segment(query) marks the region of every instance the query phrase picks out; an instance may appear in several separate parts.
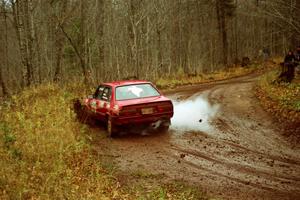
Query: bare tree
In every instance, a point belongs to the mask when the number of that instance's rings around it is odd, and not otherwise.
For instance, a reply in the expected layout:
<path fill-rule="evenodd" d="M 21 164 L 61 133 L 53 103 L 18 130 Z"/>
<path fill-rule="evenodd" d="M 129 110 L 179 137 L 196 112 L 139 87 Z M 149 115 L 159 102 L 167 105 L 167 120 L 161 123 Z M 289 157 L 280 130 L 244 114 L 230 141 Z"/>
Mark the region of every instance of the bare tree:
<path fill-rule="evenodd" d="M 57 81 L 61 80 L 61 76 L 62 66 L 61 67 L 63 53 L 65 42 L 65 38 L 61 28 L 65 26 L 65 23 L 67 16 L 64 15 L 66 12 L 68 5 L 68 1 L 66 0 L 62 2 L 58 2 L 59 6 L 59 12 L 57 17 L 53 12 L 53 17 L 56 18 L 55 35 L 56 36 L 55 41 L 56 55 L 55 68 L 54 79 L 53 77 L 54 82 L 59 82 Z M 52 6 L 53 9 L 54 5 L 52 5 Z"/>
<path fill-rule="evenodd" d="M 22 87 L 49 81 L 60 82 L 82 79 L 87 83 L 92 79 L 98 82 L 129 77 L 135 77 L 155 80 L 164 76 L 190 75 L 200 73 L 205 73 L 224 68 L 246 57 L 258 60 L 260 49 L 268 49 L 272 55 L 283 55 L 287 48 L 293 48 L 299 42 L 300 19 L 296 16 L 300 9 L 300 0 L 251 0 L 247 1 L 237 0 L 215 0 L 211 1 L 181 0 L 57 0 L 1 0 L 1 43 L 0 50 L 1 76 L 0 83 L 2 90 L 14 92 Z"/>
<path fill-rule="evenodd" d="M 97 11 L 95 21 L 96 33 L 97 37 L 97 47 L 98 51 L 99 63 L 100 64 L 96 65 L 100 67 L 100 71 L 98 68 L 97 71 L 103 72 L 99 75 L 103 75 L 104 62 L 105 62 L 104 50 L 105 46 L 104 41 L 104 26 L 105 20 L 104 22 L 105 12 L 105 8 L 104 1 L 102 0 L 96 0 L 96 5 Z"/>
<path fill-rule="evenodd" d="M 8 67 L 9 63 L 8 62 L 8 30 L 7 13 L 6 4 L 5 0 L 2 0 L 1 5 L 1 12 L 3 17 L 4 23 L 4 27 L 3 34 L 0 35 L 3 37 L 4 45 L 4 49 L 3 58 L 4 62 L 0 64 L 0 84 L 2 88 L 2 93 L 4 96 L 8 96 L 9 95 L 9 91 L 5 79 L 4 81 L 3 70 L 4 66 Z"/>
<path fill-rule="evenodd" d="M 220 30 L 222 40 L 223 58 L 223 64 L 226 65 L 228 64 L 228 50 L 227 23 L 227 18 L 230 16 L 232 16 L 234 9 L 234 2 L 231 0 L 216 0 L 216 8 L 218 24 L 219 32 Z"/>
<path fill-rule="evenodd" d="M 10 2 L 12 6 L 13 12 L 13 16 L 14 24 L 19 45 L 19 49 L 21 54 L 21 61 L 23 65 L 24 69 L 23 70 L 23 80 L 22 85 L 25 86 L 30 86 L 33 82 L 33 42 L 34 38 L 33 25 L 33 19 L 32 14 L 33 10 L 32 1 L 30 0 L 26 0 L 22 1 L 18 0 L 14 1 L 15 0 L 11 0 Z"/>

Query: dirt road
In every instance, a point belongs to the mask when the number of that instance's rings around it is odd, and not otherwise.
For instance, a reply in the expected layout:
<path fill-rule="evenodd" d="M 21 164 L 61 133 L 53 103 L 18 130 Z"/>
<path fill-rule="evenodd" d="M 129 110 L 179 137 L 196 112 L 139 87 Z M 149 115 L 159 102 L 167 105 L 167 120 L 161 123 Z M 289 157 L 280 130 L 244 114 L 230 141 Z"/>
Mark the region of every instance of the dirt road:
<path fill-rule="evenodd" d="M 227 199 L 300 199 L 300 146 L 291 145 L 283 136 L 282 131 L 269 114 L 263 111 L 252 91 L 252 88 L 256 77 L 248 76 L 215 83 L 184 87 L 175 91 L 168 91 L 166 95 L 180 103 L 195 99 L 199 96 L 210 105 L 216 113 L 206 119 L 199 119 L 199 129 L 192 126 L 181 128 L 175 124 L 168 133 L 142 136 L 128 134 L 115 139 L 104 139 L 95 144 L 108 151 L 115 156 L 118 167 L 125 172 L 139 171 L 143 170 L 170 179 L 180 179 L 192 184 L 198 185 L 211 196 Z M 197 115 L 201 110 L 192 109 L 184 119 L 196 120 L 191 115 Z M 187 110 L 192 108 L 187 106 Z M 207 125 L 202 127 L 202 123 Z"/>

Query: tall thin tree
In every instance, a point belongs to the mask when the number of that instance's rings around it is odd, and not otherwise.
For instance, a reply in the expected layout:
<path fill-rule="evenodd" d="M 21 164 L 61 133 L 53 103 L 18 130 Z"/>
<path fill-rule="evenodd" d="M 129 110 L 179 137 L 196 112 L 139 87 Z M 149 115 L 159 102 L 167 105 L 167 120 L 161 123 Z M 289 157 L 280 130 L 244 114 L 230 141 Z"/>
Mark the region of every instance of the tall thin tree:
<path fill-rule="evenodd" d="M 228 63 L 228 50 L 227 23 L 227 19 L 233 15 L 235 8 L 234 1 L 232 0 L 216 0 L 216 8 L 218 25 L 219 31 L 221 35 L 222 43 L 223 65 L 225 65 L 225 67 Z"/>

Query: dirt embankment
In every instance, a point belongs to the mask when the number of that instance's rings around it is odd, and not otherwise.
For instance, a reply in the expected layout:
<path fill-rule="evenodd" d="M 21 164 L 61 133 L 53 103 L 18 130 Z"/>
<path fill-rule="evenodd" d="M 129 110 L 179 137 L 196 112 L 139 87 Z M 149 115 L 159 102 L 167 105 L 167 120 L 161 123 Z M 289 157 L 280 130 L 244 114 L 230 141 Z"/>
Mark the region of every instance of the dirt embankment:
<path fill-rule="evenodd" d="M 96 150 L 108 153 L 114 157 L 118 167 L 125 173 L 144 170 L 152 174 L 159 175 L 166 180 L 180 179 L 192 184 L 198 185 L 211 196 L 227 199 L 299 199 L 300 195 L 300 145 L 292 146 L 284 136 L 284 132 L 272 118 L 269 114 L 264 111 L 252 91 L 256 78 L 252 76 L 248 76 L 215 83 L 195 86 L 190 86 L 167 93 L 170 98 L 175 99 L 179 102 L 191 101 L 201 95 L 201 99 L 206 101 L 205 105 L 218 106 L 214 116 L 201 115 L 204 121 L 197 121 L 210 126 L 197 128 L 189 126 L 181 128 L 175 124 L 168 133 L 140 136 L 130 134 L 114 139 L 103 139 L 96 141 L 94 145 Z M 201 113 L 207 107 L 200 107 L 192 112 L 186 112 L 190 115 L 182 118 L 194 120 L 191 115 Z"/>

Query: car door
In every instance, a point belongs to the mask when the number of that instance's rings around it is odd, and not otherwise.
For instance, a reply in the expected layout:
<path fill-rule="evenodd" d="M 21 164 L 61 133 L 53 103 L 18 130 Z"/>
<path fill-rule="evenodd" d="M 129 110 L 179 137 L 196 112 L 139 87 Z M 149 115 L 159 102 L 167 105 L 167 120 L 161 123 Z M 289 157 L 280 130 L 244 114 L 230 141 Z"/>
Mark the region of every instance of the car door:
<path fill-rule="evenodd" d="M 108 112 L 110 108 L 111 92 L 111 87 L 107 86 L 101 86 L 99 87 L 99 91 L 96 95 L 95 93 L 96 105 L 96 106 L 95 110 L 96 114 L 99 119 L 104 120 L 106 119 L 106 115 Z"/>
<path fill-rule="evenodd" d="M 88 106 L 87 104 L 89 110 L 93 113 L 96 113 L 98 105 L 99 105 L 99 102 L 98 102 L 101 97 L 102 94 L 105 87 L 106 86 L 102 86 L 100 85 L 96 90 L 93 96 L 91 97 L 89 97 L 88 104 Z"/>

